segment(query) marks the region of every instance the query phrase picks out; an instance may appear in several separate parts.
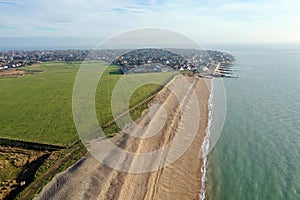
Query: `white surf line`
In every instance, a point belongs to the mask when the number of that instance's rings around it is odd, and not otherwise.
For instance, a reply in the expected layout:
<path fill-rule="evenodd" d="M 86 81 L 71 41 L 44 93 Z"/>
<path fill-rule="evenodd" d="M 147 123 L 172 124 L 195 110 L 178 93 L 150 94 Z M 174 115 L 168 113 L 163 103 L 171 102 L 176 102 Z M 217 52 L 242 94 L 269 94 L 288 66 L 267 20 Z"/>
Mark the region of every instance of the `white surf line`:
<path fill-rule="evenodd" d="M 206 178 L 207 168 L 208 157 L 209 144 L 209 140 L 211 136 L 212 117 L 212 109 L 213 103 L 212 105 L 213 87 L 213 83 L 214 77 L 211 82 L 211 86 L 210 93 L 208 101 L 208 123 L 206 129 L 206 135 L 204 138 L 201 150 L 199 151 L 200 155 L 203 159 L 203 165 L 201 168 L 202 175 L 201 180 L 201 190 L 199 195 L 199 199 L 201 200 L 205 200 L 206 187 L 206 183 L 207 177 Z"/>

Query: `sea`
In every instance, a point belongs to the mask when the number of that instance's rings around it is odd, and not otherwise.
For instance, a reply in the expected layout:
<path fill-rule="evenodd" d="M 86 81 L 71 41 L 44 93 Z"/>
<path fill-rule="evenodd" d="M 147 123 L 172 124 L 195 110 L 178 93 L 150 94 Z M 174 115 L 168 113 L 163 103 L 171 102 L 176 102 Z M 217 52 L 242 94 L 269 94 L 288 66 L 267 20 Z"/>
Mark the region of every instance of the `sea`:
<path fill-rule="evenodd" d="M 211 200 L 300 200 L 300 194 L 300 45 L 265 44 L 253 45 L 230 45 L 212 46 L 211 49 L 220 50 L 230 53 L 237 59 L 234 65 L 238 78 L 223 78 L 226 92 L 226 116 L 224 126 L 218 141 L 208 156 L 205 183 L 206 187 L 205 198 Z M 212 122 L 212 126 L 217 125 Z"/>

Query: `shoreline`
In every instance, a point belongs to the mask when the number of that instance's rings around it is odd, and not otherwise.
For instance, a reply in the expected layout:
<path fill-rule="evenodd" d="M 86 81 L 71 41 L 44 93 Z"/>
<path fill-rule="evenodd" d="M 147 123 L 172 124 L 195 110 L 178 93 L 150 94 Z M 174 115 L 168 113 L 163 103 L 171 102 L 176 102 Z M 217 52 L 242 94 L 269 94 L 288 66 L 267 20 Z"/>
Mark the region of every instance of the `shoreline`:
<path fill-rule="evenodd" d="M 201 200 L 205 200 L 207 196 L 206 191 L 207 193 L 207 175 L 208 157 L 208 153 L 210 152 L 207 152 L 209 148 L 209 140 L 211 136 L 212 117 L 212 109 L 213 105 L 212 101 L 214 89 L 214 79 L 211 79 L 210 86 L 210 93 L 208 101 L 208 121 L 206 129 L 206 135 L 205 135 L 201 150 L 202 150 L 203 160 L 203 164 L 201 168 L 202 177 L 201 178 L 201 190 L 199 195 L 200 199 Z"/>
<path fill-rule="evenodd" d="M 35 199 L 80 199 L 84 198 L 103 199 L 198 199 L 202 189 L 201 177 L 203 176 L 202 167 L 203 169 L 204 160 L 200 154 L 199 150 L 202 149 L 208 123 L 209 111 L 209 99 L 211 92 L 211 80 L 194 77 L 184 77 L 190 82 L 195 82 L 193 89 L 196 93 L 198 101 L 201 116 L 198 126 L 197 132 L 191 144 L 183 154 L 173 163 L 163 168 L 156 171 L 138 174 L 122 172 L 105 166 L 88 154 L 74 165 L 64 172 L 56 176 L 45 186 L 41 192 Z M 131 152 L 140 153 L 150 152 L 156 150 L 172 141 L 177 131 L 182 131 L 188 134 L 193 123 L 194 115 L 200 115 L 193 110 L 193 102 L 187 102 L 184 106 L 190 117 L 187 122 L 180 126 L 181 114 L 169 117 L 160 133 L 150 138 L 144 139 L 139 139 L 130 137 L 126 134 L 121 133 L 111 139 L 116 144 L 121 148 Z M 176 112 L 181 113 L 178 109 L 178 103 L 175 96 L 170 91 L 163 89 L 153 101 L 159 102 L 164 105 L 167 112 L 172 113 Z M 181 87 L 180 80 L 184 76 L 177 76 L 170 81 L 183 96 L 186 92 L 185 88 Z M 141 125 L 150 124 L 149 109 L 147 109 L 137 123 Z M 129 161 L 125 159 L 119 163 L 126 162 L 130 162 L 130 168 L 138 167 L 141 163 L 137 163 L 134 159 Z M 153 161 L 158 162 L 166 162 L 164 158 L 158 157 Z M 159 120 L 159 115 L 155 115 L 153 121 Z M 115 159 L 114 155 L 111 153 L 109 159 Z M 149 129 L 158 125 L 153 123 Z M 178 145 L 185 145 L 184 142 Z"/>

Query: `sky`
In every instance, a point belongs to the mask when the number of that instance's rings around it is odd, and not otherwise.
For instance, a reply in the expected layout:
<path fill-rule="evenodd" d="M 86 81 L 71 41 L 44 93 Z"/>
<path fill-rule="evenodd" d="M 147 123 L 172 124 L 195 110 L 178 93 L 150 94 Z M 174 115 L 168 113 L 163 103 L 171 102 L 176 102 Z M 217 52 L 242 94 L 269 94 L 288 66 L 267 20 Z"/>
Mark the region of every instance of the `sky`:
<path fill-rule="evenodd" d="M 263 42 L 300 42 L 300 0 L 125 0 L 52 0 L 48 1 L 34 0 L 0 0 L 0 43 L 4 43 L 13 44 L 15 40 L 21 42 L 21 38 L 31 38 L 32 42 L 44 41 L 45 45 L 53 43 L 53 38 L 60 38 L 60 43 L 73 41 L 80 43 L 95 41 L 100 41 L 123 32 L 146 27 L 161 28 L 175 31 L 185 35 L 198 42 L 209 43 L 240 43 Z"/>

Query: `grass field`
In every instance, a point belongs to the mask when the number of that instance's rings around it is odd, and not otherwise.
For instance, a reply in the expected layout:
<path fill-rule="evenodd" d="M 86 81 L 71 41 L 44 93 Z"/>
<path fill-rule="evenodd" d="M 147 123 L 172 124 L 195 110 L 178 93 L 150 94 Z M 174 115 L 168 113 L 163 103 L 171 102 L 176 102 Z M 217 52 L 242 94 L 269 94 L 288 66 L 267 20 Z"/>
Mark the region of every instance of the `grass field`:
<path fill-rule="evenodd" d="M 68 64 L 60 62 L 46 63 L 24 68 L 27 70 L 39 70 L 44 71 L 22 77 L 16 78 L 8 78 L 0 77 L 0 138 L 5 138 L 10 139 L 68 146 L 78 139 L 72 116 L 72 96 L 73 86 L 76 74 L 80 66 L 80 63 Z M 114 87 L 118 80 L 122 77 L 117 66 L 110 66 L 104 73 L 99 83 L 102 86 L 97 90 L 96 97 L 96 109 L 100 125 L 104 125 L 113 119 L 111 112 L 111 95 Z M 148 84 L 136 90 L 132 96 L 130 102 L 130 106 L 134 106 L 151 95 L 159 86 L 155 84 Z M 172 74 L 165 73 L 158 78 L 162 84 L 171 78 Z M 107 66 L 107 62 L 90 63 L 99 65 L 99 69 L 103 70 Z M 138 76 L 142 79 L 149 74 L 140 74 L 136 75 L 125 75 L 128 76 Z M 133 114 L 137 116 L 141 113 L 135 112 Z"/>

